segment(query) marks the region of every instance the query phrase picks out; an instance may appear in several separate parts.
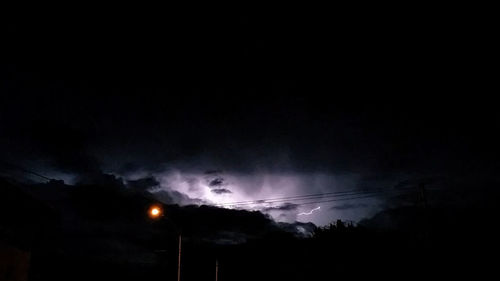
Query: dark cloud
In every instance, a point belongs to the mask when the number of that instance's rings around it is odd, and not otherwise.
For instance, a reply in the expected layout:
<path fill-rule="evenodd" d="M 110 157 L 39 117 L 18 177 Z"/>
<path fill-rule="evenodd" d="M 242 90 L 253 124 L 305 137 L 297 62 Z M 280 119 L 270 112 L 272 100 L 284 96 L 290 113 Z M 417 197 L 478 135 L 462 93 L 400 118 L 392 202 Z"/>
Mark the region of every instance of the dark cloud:
<path fill-rule="evenodd" d="M 202 204 L 205 202 L 203 200 L 199 199 L 191 198 L 187 195 L 183 193 L 173 190 L 161 190 L 157 191 L 154 191 L 152 194 L 154 198 L 165 204 L 169 204 L 190 205 L 197 205 Z"/>
<path fill-rule="evenodd" d="M 144 191 L 146 191 L 159 186 L 160 184 L 156 178 L 152 177 L 145 177 L 147 178 L 143 178 L 135 180 L 128 180 L 126 183 L 127 186 L 134 189 Z"/>
<path fill-rule="evenodd" d="M 209 186 L 212 187 L 219 187 L 225 184 L 224 181 L 225 180 L 221 177 L 216 177 L 218 178 L 212 179 L 209 181 Z"/>
<path fill-rule="evenodd" d="M 100 167 L 100 161 L 90 152 L 89 141 L 89 135 L 76 128 L 63 122 L 63 120 L 54 120 L 46 124 L 41 120 L 34 120 L 30 121 L 21 119 L 18 123 L 9 123 L 2 133 L 4 137 L 8 135 L 9 137 L 4 139 L 0 136 L 0 150 L 2 152 L 4 160 L 14 164 L 19 163 L 20 166 L 24 166 L 29 163 L 29 168 L 37 170 L 56 170 L 77 175 L 82 180 L 85 178 L 97 176 L 102 173 Z"/>
<path fill-rule="evenodd" d="M 262 211 L 266 212 L 275 211 L 294 211 L 298 209 L 299 205 L 292 203 L 286 203 L 279 206 L 267 207 L 262 209 Z"/>
<path fill-rule="evenodd" d="M 233 193 L 229 190 L 224 188 L 214 188 L 216 189 L 212 189 L 211 192 L 218 194 L 228 194 Z"/>
<path fill-rule="evenodd" d="M 99 185 L 118 188 L 124 189 L 126 187 L 122 178 L 112 174 L 100 173 L 96 173 L 94 174 L 87 175 L 84 177 L 82 176 L 78 178 L 77 182 L 76 180 L 76 185 Z"/>
<path fill-rule="evenodd" d="M 206 170 L 204 173 L 204 174 L 209 175 L 215 175 L 220 174 L 223 172 L 220 170 Z"/>

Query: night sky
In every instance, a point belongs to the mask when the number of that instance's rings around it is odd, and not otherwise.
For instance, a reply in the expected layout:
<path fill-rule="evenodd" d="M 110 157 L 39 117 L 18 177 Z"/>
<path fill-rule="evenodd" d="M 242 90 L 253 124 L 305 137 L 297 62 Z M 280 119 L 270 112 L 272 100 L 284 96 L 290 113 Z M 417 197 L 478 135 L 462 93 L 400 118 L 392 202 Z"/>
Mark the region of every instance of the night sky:
<path fill-rule="evenodd" d="M 189 13 L 83 16 L 69 13 L 65 16 L 29 15 L 8 22 L 2 32 L 2 50 L 0 96 L 0 153 L 3 177 L 12 175 L 12 164 L 73 185 L 98 181 L 104 173 L 113 175 L 130 188 L 143 188 L 160 195 L 167 191 L 177 204 L 219 204 L 232 202 L 357 190 L 411 188 L 424 181 L 432 188 L 444 190 L 457 188 L 456 181 L 473 190 L 480 202 L 487 192 L 477 183 L 497 181 L 499 162 L 499 110 L 487 81 L 494 75 L 488 69 L 488 37 L 482 23 L 472 27 L 467 23 L 440 17 L 424 18 L 404 13 L 390 18 L 365 12 L 325 15 L 298 13 L 222 15 Z M 396 203 L 396 199 L 380 195 L 363 199 L 305 205 L 281 204 L 247 206 L 265 212 L 278 221 L 293 222 L 297 220 L 324 225 L 337 219 L 358 221 Z M 42 181 L 24 173 L 24 181 Z"/>

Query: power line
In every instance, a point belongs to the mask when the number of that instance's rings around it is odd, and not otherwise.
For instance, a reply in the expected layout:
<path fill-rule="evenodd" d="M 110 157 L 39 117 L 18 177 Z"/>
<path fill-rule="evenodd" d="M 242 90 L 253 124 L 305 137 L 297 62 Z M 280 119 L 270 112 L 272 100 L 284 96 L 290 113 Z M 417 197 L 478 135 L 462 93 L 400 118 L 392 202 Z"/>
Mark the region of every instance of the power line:
<path fill-rule="evenodd" d="M 16 165 L 2 161 L 0 162 L 5 165 L 14 169 L 16 169 L 25 173 L 27 173 L 41 178 L 49 181 L 53 179 L 50 178 L 45 176 L 38 173 Z"/>
<path fill-rule="evenodd" d="M 220 205 L 231 205 L 247 203 L 263 203 L 270 202 L 276 200 L 296 199 L 299 198 L 316 197 L 325 196 L 345 194 L 355 193 L 370 192 L 376 191 L 375 189 L 371 190 L 362 190 L 358 189 L 356 190 L 340 191 L 332 192 L 328 192 L 312 194 L 304 195 L 299 195 L 283 197 L 268 198 L 262 199 L 251 200 L 243 201 L 239 201 L 223 203 L 219 204 Z"/>
<path fill-rule="evenodd" d="M 316 194 L 297 196 L 281 197 L 265 199 L 253 200 L 225 203 L 217 204 L 220 206 L 232 206 L 251 205 L 260 204 L 279 203 L 288 202 L 309 200 L 316 199 L 322 199 L 338 197 L 349 196 L 361 195 L 366 194 L 372 194 L 383 193 L 391 190 L 384 189 L 378 188 L 380 189 L 364 190 L 356 190 L 337 192 L 322 193 Z"/>
<path fill-rule="evenodd" d="M 300 201 L 309 200 L 322 199 L 333 198 L 349 196 L 354 196 L 364 194 L 371 194 L 369 193 L 351 193 L 349 194 L 327 195 L 316 196 L 312 197 L 294 198 L 290 199 L 270 200 L 260 200 L 252 202 L 241 203 L 235 204 L 224 204 L 224 206 L 236 206 L 255 205 L 267 204 L 278 203 L 283 203 Z M 381 193 L 379 192 L 370 192 L 373 193 Z"/>
<path fill-rule="evenodd" d="M 228 205 L 244 203 L 248 203 L 266 201 L 274 200 L 289 199 L 311 197 L 330 195 L 337 194 L 353 193 L 362 192 L 369 192 L 377 190 L 381 190 L 379 189 L 364 190 L 356 189 L 352 189 L 354 190 L 343 191 L 333 192 L 304 195 L 299 195 L 284 197 L 280 197 L 261 199 L 243 201 L 239 201 L 224 203 L 218 204 L 221 205 Z"/>
<path fill-rule="evenodd" d="M 344 201 L 369 198 L 384 196 L 396 195 L 400 195 L 398 194 L 393 194 L 395 193 L 405 193 L 402 191 L 394 191 L 396 192 L 391 192 L 392 194 L 385 194 L 387 195 L 379 194 L 375 194 L 369 195 L 359 196 L 348 198 L 336 198 L 327 200 L 317 201 L 307 202 L 303 203 L 299 203 L 295 204 L 295 206 L 299 206 L 315 204 L 320 204 L 334 202 L 340 201 Z"/>
<path fill-rule="evenodd" d="M 373 195 L 368 195 L 355 197 L 349 198 L 340 198 L 332 199 L 328 200 L 311 202 L 301 203 L 295 204 L 299 206 L 305 205 L 316 204 L 332 202 L 338 201 L 342 201 L 358 199 L 368 198 L 381 196 L 383 195 L 377 194 L 371 194 Z M 391 193 L 390 195 L 392 195 Z"/>

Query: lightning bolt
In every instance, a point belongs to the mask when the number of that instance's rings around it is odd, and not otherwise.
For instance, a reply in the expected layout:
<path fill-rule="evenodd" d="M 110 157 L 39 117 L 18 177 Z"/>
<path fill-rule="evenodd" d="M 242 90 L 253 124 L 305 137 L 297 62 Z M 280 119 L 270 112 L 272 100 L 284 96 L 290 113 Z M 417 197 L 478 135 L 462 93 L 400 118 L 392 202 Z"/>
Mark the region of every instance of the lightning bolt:
<path fill-rule="evenodd" d="M 320 209 L 320 206 L 317 206 L 319 207 L 313 209 L 308 212 L 299 213 L 298 216 L 305 215 L 310 215 L 315 211 Z"/>

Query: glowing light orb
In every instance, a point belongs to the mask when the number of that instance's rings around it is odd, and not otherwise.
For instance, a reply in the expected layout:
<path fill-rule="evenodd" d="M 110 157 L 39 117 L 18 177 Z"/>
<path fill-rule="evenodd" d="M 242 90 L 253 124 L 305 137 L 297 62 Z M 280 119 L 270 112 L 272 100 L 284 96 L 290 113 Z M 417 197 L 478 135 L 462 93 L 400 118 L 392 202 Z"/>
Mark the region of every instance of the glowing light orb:
<path fill-rule="evenodd" d="M 148 213 L 150 217 L 154 219 L 155 218 L 159 218 L 162 214 L 162 208 L 159 206 L 155 205 L 150 207 Z"/>

